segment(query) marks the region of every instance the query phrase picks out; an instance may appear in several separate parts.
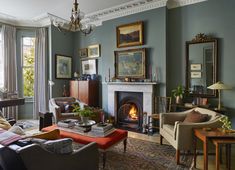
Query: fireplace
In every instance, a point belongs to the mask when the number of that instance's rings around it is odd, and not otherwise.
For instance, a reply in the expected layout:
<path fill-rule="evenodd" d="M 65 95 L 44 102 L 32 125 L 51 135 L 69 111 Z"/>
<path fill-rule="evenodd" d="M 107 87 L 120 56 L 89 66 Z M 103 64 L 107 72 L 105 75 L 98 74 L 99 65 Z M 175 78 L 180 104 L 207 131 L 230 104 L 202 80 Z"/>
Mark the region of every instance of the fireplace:
<path fill-rule="evenodd" d="M 116 119 L 116 123 L 117 127 L 122 128 L 129 130 L 136 131 L 140 131 L 142 130 L 143 116 L 143 93 L 139 92 L 117 92 L 117 104 Z"/>

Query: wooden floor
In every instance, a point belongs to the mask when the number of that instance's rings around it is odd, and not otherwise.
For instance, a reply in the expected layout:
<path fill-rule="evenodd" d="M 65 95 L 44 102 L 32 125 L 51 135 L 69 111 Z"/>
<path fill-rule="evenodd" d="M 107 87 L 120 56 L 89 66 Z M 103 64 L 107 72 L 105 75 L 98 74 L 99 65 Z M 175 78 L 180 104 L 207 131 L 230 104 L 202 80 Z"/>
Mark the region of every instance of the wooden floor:
<path fill-rule="evenodd" d="M 129 137 L 136 138 L 148 141 L 153 142 L 159 143 L 160 139 L 159 134 L 156 133 L 152 136 L 148 136 L 150 135 L 143 134 L 132 132 L 129 131 L 128 134 Z M 215 170 L 215 155 L 209 155 L 209 157 L 208 166 L 209 170 Z M 203 157 L 202 155 L 198 155 L 197 158 L 197 168 L 194 170 L 203 170 Z M 232 146 L 231 165 L 231 170 L 235 170 L 235 145 Z M 225 164 L 225 157 L 223 154 L 223 163 L 220 168 L 222 170 L 226 170 Z M 164 144 L 168 144 L 168 142 L 164 140 L 163 142 Z"/>

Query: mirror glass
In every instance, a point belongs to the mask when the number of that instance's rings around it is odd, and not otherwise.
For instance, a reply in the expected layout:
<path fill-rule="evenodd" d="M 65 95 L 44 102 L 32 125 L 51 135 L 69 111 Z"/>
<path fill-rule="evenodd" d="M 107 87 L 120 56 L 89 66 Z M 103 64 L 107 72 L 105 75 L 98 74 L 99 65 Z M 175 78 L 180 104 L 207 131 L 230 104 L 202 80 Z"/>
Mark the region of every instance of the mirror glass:
<path fill-rule="evenodd" d="M 216 77 L 217 69 L 216 65 L 217 57 L 217 43 L 216 39 L 209 39 L 211 40 L 196 41 L 192 41 L 186 42 L 187 62 L 186 60 L 187 65 L 186 74 L 186 89 L 190 92 L 188 93 L 195 96 L 204 97 L 216 97 L 216 93 L 215 90 L 213 90 L 207 89 L 207 87 L 217 82 L 217 75 Z"/>

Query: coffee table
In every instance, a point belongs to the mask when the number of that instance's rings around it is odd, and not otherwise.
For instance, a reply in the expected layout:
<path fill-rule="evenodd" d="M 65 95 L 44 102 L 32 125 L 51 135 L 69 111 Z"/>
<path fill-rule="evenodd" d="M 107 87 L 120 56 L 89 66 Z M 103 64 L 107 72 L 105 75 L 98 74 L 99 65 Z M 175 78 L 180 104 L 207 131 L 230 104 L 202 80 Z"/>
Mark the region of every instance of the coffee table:
<path fill-rule="evenodd" d="M 126 152 L 127 139 L 128 135 L 128 131 L 119 129 L 117 129 L 111 134 L 105 137 L 92 137 L 84 135 L 79 134 L 74 132 L 74 133 L 70 131 L 66 131 L 63 127 L 63 130 L 61 130 L 57 125 L 53 125 L 42 129 L 43 132 L 47 132 L 56 129 L 60 129 L 60 134 L 61 138 L 72 138 L 74 141 L 75 142 L 83 144 L 87 144 L 92 142 L 96 142 L 100 151 L 103 153 L 103 167 L 105 167 L 106 157 L 106 151 L 110 149 L 112 147 L 121 142 L 123 142 L 124 146 L 124 152 Z"/>

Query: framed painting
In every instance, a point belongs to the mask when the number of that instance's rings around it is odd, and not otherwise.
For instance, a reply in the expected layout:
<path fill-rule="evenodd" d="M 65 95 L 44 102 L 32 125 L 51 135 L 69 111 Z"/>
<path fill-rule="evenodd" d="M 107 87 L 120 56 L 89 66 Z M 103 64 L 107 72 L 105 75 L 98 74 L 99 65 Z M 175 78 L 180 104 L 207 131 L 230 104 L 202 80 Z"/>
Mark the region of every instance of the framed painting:
<path fill-rule="evenodd" d="M 119 26 L 116 29 L 117 43 L 117 47 L 119 48 L 132 46 L 143 45 L 143 22 L 141 21 L 133 23 L 132 23 Z"/>
<path fill-rule="evenodd" d="M 96 45 L 92 45 L 88 46 L 88 57 L 92 58 L 95 57 L 99 57 L 100 55 L 100 45 L 98 44 L 94 44 Z"/>
<path fill-rule="evenodd" d="M 82 58 L 88 57 L 88 52 L 87 48 L 83 48 L 79 50 L 79 57 Z"/>
<path fill-rule="evenodd" d="M 56 58 L 56 65 L 55 63 L 56 67 L 56 71 L 55 69 L 56 74 L 56 78 L 59 79 L 71 79 L 72 77 L 72 57 L 63 55 L 56 54 L 55 56 Z"/>
<path fill-rule="evenodd" d="M 146 77 L 146 65 L 145 58 L 146 50 L 145 48 L 141 48 L 139 49 L 135 49 L 119 51 L 115 51 L 115 77 L 120 79 L 125 78 L 132 78 L 145 79 Z"/>
<path fill-rule="evenodd" d="M 202 69 L 202 64 L 191 64 L 190 67 L 190 69 L 196 71 L 196 70 L 199 71 Z"/>
<path fill-rule="evenodd" d="M 202 77 L 202 73 L 200 72 L 191 72 L 191 78 L 201 78 Z"/>
<path fill-rule="evenodd" d="M 92 59 L 90 60 L 83 60 L 82 63 L 82 74 L 91 74 L 89 75 L 93 74 L 97 74 L 96 59 Z"/>

